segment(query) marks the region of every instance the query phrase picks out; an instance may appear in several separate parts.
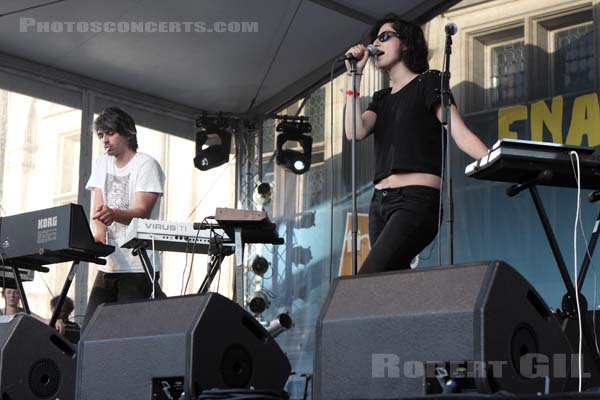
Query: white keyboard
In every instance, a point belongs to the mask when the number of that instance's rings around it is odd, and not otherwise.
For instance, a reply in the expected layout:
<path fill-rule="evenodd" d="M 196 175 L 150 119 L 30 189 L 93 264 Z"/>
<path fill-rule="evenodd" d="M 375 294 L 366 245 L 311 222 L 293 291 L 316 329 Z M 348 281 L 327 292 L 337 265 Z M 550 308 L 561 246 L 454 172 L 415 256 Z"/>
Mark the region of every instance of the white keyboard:
<path fill-rule="evenodd" d="M 192 223 L 185 223 L 145 219 L 134 218 L 130 223 L 124 237 L 117 242 L 120 248 L 145 248 L 149 250 L 189 253 L 196 253 L 207 254 L 211 236 L 211 231 L 208 229 L 198 230 L 194 229 Z M 233 247 L 233 244 L 225 232 L 221 229 L 215 229 L 212 234 L 220 235 L 223 239 L 223 245 Z"/>

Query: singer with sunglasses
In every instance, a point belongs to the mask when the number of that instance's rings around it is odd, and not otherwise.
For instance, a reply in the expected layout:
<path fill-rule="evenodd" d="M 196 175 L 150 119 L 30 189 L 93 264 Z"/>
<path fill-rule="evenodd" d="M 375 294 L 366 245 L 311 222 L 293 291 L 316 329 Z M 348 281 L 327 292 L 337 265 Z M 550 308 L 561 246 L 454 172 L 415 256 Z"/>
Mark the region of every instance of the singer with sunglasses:
<path fill-rule="evenodd" d="M 375 66 L 389 75 L 391 87 L 375 92 L 372 101 L 363 113 L 357 101 L 356 139 L 361 140 L 373 133 L 375 156 L 374 192 L 369 211 L 369 235 L 371 250 L 361 267 L 359 274 L 379 272 L 410 268 L 411 260 L 433 241 L 438 231 L 440 207 L 440 194 L 443 154 L 443 136 L 441 129 L 442 112 L 440 90 L 440 71 L 429 70 L 427 44 L 421 28 L 394 15 L 389 15 L 374 24 L 371 33 L 372 43 L 378 50 L 374 56 Z M 487 146 L 464 124 L 451 97 L 452 137 L 459 148 L 473 158 L 478 159 L 487 154 Z M 361 74 L 369 58 L 369 52 L 366 46 L 359 44 L 349 49 L 347 53 L 356 59 L 357 77 L 357 90 L 359 90 Z M 346 138 L 352 140 L 352 110 L 351 101 L 360 94 L 348 89 L 346 93 L 347 103 L 345 114 Z M 348 76 L 348 88 L 352 87 L 351 77 Z M 350 72 L 350 63 L 346 60 L 346 67 Z"/>

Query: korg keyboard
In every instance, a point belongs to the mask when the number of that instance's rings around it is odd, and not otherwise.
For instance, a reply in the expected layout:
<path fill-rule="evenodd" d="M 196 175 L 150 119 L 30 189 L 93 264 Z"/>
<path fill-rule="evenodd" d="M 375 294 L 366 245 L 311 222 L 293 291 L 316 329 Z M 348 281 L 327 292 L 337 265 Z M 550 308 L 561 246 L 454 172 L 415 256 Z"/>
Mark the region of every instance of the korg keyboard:
<path fill-rule="evenodd" d="M 61 206 L 30 212 L 0 218 L 0 251 L 5 265 L 16 266 L 23 268 L 30 267 L 34 270 L 36 266 L 72 261 L 102 262 L 97 257 L 104 257 L 114 252 L 114 247 L 95 242 L 82 207 L 76 204 L 68 204 Z"/>

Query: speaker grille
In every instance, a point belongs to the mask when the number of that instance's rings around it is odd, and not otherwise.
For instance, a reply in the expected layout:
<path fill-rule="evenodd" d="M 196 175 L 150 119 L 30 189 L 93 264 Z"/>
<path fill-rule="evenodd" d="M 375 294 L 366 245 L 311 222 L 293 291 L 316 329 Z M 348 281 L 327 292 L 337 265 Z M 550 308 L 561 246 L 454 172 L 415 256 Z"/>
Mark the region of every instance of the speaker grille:
<path fill-rule="evenodd" d="M 34 364 L 29 373 L 29 386 L 31 391 L 37 398 L 44 399 L 48 399 L 54 397 L 57 393 L 60 387 L 61 381 L 61 373 L 57 364 L 53 361 L 49 359 L 41 359 Z"/>
<path fill-rule="evenodd" d="M 227 387 L 232 388 L 240 388 L 245 387 L 249 384 L 253 374 L 253 362 L 250 353 L 241 345 L 234 344 L 227 348 L 224 353 L 222 358 L 220 371 L 221 371 L 222 378 Z"/>

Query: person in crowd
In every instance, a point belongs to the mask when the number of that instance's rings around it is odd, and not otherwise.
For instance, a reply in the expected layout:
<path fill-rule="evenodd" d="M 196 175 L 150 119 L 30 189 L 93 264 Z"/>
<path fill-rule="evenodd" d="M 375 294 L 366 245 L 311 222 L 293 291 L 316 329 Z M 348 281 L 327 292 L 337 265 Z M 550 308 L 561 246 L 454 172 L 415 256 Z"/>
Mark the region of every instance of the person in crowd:
<path fill-rule="evenodd" d="M 18 289 L 14 288 L 3 288 L 2 295 L 4 299 L 5 303 L 5 307 L 0 311 L 0 315 L 4 315 L 8 316 L 17 314 L 26 311 L 20 306 L 21 298 Z"/>
<path fill-rule="evenodd" d="M 74 303 L 72 299 L 67 296 L 56 321 L 56 330 L 72 342 L 77 344 L 80 333 L 80 328 L 78 324 L 69 319 L 70 314 L 74 311 Z M 53 315 L 55 311 L 59 300 L 59 296 L 54 296 L 50 301 L 50 308 Z"/>

